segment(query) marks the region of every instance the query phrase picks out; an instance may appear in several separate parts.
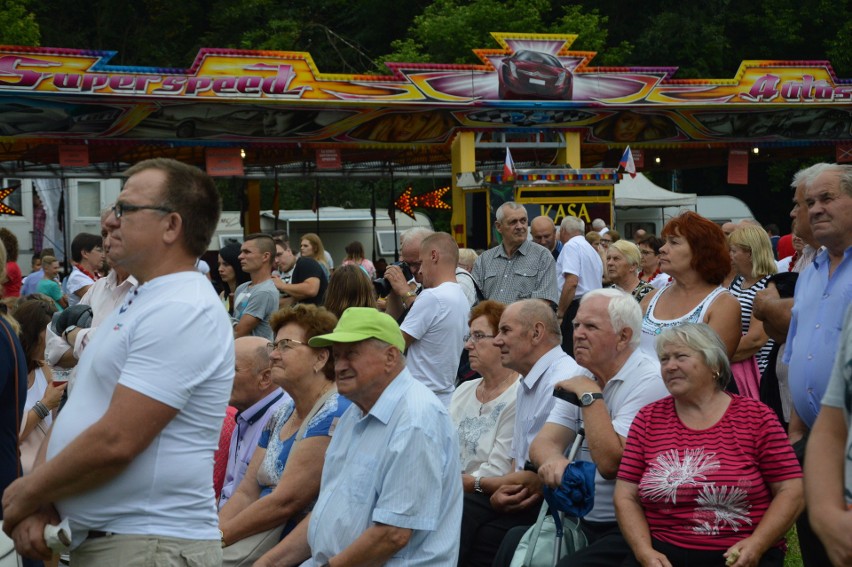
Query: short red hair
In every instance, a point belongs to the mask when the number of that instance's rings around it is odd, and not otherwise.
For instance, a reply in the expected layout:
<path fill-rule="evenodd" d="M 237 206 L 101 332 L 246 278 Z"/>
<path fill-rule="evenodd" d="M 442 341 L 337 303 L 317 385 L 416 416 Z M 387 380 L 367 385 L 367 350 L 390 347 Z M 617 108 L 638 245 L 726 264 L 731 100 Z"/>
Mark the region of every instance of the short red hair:
<path fill-rule="evenodd" d="M 678 235 L 686 239 L 690 247 L 692 254 L 691 267 L 702 276 L 706 282 L 718 285 L 722 283 L 731 269 L 730 253 L 727 238 L 719 226 L 713 222 L 692 211 L 686 211 L 669 221 L 665 226 L 662 232 L 662 238 Z"/>

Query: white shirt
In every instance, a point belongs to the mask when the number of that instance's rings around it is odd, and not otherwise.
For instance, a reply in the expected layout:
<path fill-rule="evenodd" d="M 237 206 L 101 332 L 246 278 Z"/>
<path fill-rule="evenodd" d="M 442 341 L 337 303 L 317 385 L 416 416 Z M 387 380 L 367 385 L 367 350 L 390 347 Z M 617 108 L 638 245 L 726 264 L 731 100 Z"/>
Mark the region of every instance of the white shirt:
<path fill-rule="evenodd" d="M 517 390 L 518 384 L 517 380 L 495 399 L 483 404 L 476 398 L 476 391 L 483 378 L 463 382 L 454 392 L 449 410 L 452 419 L 458 431 L 462 469 L 462 473 L 480 477 L 494 477 L 504 475 L 512 471 L 510 453 L 515 421 Z"/>
<path fill-rule="evenodd" d="M 415 339 L 407 351 L 407 367 L 415 379 L 423 383 L 441 399 L 445 406 L 449 406 L 454 388 L 455 380 L 464 343 L 463 339 L 468 327 L 467 320 L 470 306 L 458 283 L 446 282 L 434 288 L 424 289 L 418 296 L 401 326 L 401 330 Z"/>
<path fill-rule="evenodd" d="M 538 360 L 526 376 L 519 381 L 516 405 L 516 416 L 511 454 L 515 462 L 515 470 L 522 470 L 529 456 L 529 448 L 533 440 L 547 420 L 556 399 L 552 394 L 556 383 L 578 375 L 592 376 L 590 372 L 578 365 L 574 359 L 563 351 L 560 345 L 557 345 Z"/>
<path fill-rule="evenodd" d="M 66 284 L 68 302 L 68 306 L 71 307 L 81 302 L 81 297 L 76 294 L 75 292 L 87 286 L 93 285 L 96 281 L 84 273 L 75 266 L 72 270 L 67 279 Z"/>
<path fill-rule="evenodd" d="M 618 435 L 626 438 L 634 417 L 642 407 L 668 395 L 661 375 L 659 362 L 637 347 L 615 376 L 609 380 L 603 389 L 603 400 L 612 419 L 613 428 Z M 585 518 L 590 521 L 603 522 L 616 522 L 613 500 L 615 480 L 606 480 L 596 470 L 595 479 L 595 501 L 594 508 Z M 582 409 L 558 398 L 546 422 L 563 426 L 576 432 L 582 425 Z M 584 441 L 577 460 L 592 461 L 587 440 Z"/>
<path fill-rule="evenodd" d="M 138 282 L 133 276 L 129 276 L 121 284 L 117 283 L 116 273 L 113 269 L 106 277 L 101 278 L 91 286 L 80 300 L 80 304 L 92 306 L 92 324 L 89 329 L 80 328 L 76 336 L 74 345 L 70 345 L 63 337 L 56 335 L 49 324 L 46 331 L 46 338 L 45 359 L 50 366 L 55 366 L 68 349 L 73 347 L 73 356 L 79 360 L 84 349 L 100 324 L 121 304 L 127 294 Z M 68 388 L 69 396 L 73 388 L 76 376 L 76 366 L 69 379 Z"/>
<path fill-rule="evenodd" d="M 582 235 L 578 235 L 571 238 L 563 247 L 556 264 L 557 270 L 557 284 L 561 294 L 566 275 L 572 274 L 578 277 L 578 282 L 575 293 L 575 299 L 579 299 L 588 292 L 602 287 L 603 266 L 600 256 Z"/>
<path fill-rule="evenodd" d="M 61 518 L 69 520 L 73 536 L 72 548 L 79 545 L 89 530 L 112 531 L 119 534 L 164 536 L 200 540 L 218 540 L 219 534 L 212 479 L 214 457 L 235 371 L 232 327 L 208 279 L 193 270 L 158 277 L 133 290 L 122 305 L 105 320 L 79 360 L 76 390 L 56 419 L 47 450 L 47 460 L 52 459 L 105 414 L 119 384 L 179 411 L 154 440 L 117 476 L 92 489 L 55 502 Z"/>

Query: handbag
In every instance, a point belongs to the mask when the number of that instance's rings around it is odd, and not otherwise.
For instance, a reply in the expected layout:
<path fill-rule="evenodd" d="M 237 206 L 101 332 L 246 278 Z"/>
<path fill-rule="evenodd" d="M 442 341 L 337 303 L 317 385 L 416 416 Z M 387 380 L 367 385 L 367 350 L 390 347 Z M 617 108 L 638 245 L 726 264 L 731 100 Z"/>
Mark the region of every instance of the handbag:
<path fill-rule="evenodd" d="M 752 356 L 744 360 L 731 363 L 731 371 L 740 395 L 751 398 L 756 400 L 760 400 L 760 374 L 755 357 Z"/>
<path fill-rule="evenodd" d="M 556 564 L 561 557 L 569 556 L 585 547 L 588 543 L 585 535 L 581 530 L 578 519 L 565 516 L 560 512 L 554 512 L 561 517 L 562 533 L 560 538 L 553 515 L 549 514 L 549 504 L 543 503 L 536 524 L 525 533 L 518 545 L 509 567 L 550 567 Z"/>
<path fill-rule="evenodd" d="M 579 519 L 567 516 L 553 507 L 547 499 L 542 504 L 536 523 L 527 530 L 519 543 L 511 560 L 510 567 L 553 567 L 563 557 L 571 555 L 588 545 L 587 539 L 580 526 Z M 568 456 L 569 461 L 573 463 L 577 452 L 582 444 L 584 433 L 581 428 L 577 433 Z"/>

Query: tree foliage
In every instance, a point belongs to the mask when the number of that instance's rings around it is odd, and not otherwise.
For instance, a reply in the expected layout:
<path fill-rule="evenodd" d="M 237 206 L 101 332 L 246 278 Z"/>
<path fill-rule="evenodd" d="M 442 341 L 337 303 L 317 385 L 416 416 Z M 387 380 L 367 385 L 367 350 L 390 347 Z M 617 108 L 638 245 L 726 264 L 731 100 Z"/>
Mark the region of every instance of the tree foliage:
<path fill-rule="evenodd" d="M 472 49 L 494 47 L 494 40 L 490 36 L 490 32 L 501 31 L 536 33 L 576 33 L 580 36 L 572 48 L 582 50 L 602 51 L 606 49 L 608 33 L 606 28 L 607 18 L 594 9 L 587 11 L 577 5 L 566 5 L 560 9 L 548 0 L 436 0 L 424 9 L 423 13 L 415 17 L 405 37 L 392 41 L 392 52 L 382 57 L 378 61 L 456 63 L 478 63 Z M 622 56 L 630 52 L 630 43 L 622 42 L 612 50 Z M 603 57 L 604 64 L 615 63 Z"/>
<path fill-rule="evenodd" d="M 40 42 L 40 29 L 34 13 L 29 10 L 30 0 L 0 0 L 0 44 L 7 45 L 38 46 Z"/>

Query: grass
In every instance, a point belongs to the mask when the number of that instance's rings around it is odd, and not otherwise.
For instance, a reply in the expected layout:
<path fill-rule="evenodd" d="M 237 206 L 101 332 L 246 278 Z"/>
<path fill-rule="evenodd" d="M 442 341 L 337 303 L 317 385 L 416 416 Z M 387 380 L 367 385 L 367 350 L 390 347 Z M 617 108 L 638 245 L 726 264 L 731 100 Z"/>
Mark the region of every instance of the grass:
<path fill-rule="evenodd" d="M 802 561 L 798 538 L 795 526 L 793 526 L 786 535 L 788 549 L 786 555 L 784 563 L 784 567 L 802 567 Z"/>

